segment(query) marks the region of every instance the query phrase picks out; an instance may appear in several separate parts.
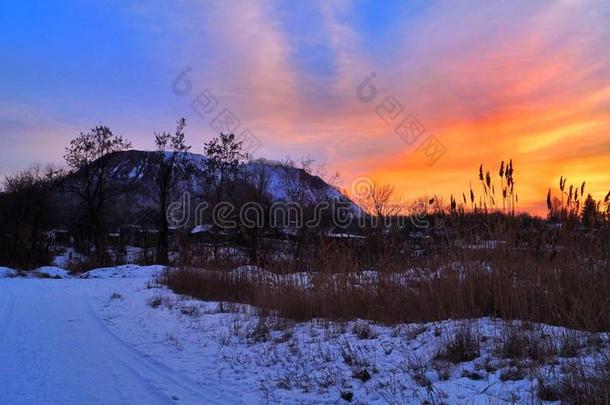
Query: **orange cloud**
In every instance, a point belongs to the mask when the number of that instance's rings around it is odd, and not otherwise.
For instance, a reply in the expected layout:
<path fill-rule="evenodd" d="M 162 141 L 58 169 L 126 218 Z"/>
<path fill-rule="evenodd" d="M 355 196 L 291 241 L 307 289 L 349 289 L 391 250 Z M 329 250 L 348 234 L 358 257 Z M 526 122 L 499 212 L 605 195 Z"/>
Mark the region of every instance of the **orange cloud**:
<path fill-rule="evenodd" d="M 483 0 L 463 2 L 436 0 L 417 6 L 407 2 L 384 22 L 363 21 L 360 16 L 382 5 L 336 0 L 294 4 L 265 0 L 250 2 L 229 0 L 221 3 L 179 2 L 171 5 L 134 3 L 128 7 L 143 38 L 152 31 L 151 60 L 162 60 L 166 52 L 173 58 L 164 61 L 169 83 L 186 65 L 193 68 L 191 76 L 195 90 L 209 89 L 240 118 L 243 128 L 249 128 L 264 143 L 259 153 L 266 157 L 281 158 L 286 154 L 310 155 L 342 173 L 345 187 L 353 177 L 366 176 L 395 184 L 403 197 L 414 198 L 423 194 L 460 195 L 476 177 L 479 164 L 496 171 L 501 160 L 514 159 L 520 208 L 543 214 L 546 191 L 563 175 L 580 182 L 587 179 L 590 191 L 600 199 L 610 186 L 610 173 L 605 166 L 610 159 L 610 44 L 610 4 L 603 0 L 514 1 L 493 3 Z M 434 134 L 448 150 L 432 167 L 417 149 L 421 141 L 407 146 L 394 131 L 396 124 L 411 113 L 427 128 L 424 137 Z M 389 95 L 402 104 L 400 117 L 387 124 L 374 110 Z M 195 117 L 188 124 L 194 145 L 214 135 L 207 121 Z M 374 71 L 376 75 L 373 82 L 378 94 L 374 102 L 362 102 L 356 94 L 359 83 Z M 169 100 L 171 113 L 182 113 L 189 100 L 177 98 Z M 79 122 L 73 126 L 83 129 L 92 124 Z"/>
<path fill-rule="evenodd" d="M 393 91 L 447 147 L 447 154 L 431 168 L 423 156 L 410 148 L 391 142 L 384 154 L 370 156 L 355 162 L 354 167 L 367 168 L 367 174 L 379 180 L 394 183 L 404 195 L 413 197 L 419 194 L 458 195 L 468 188 L 469 180 L 476 180 L 479 163 L 496 171 L 501 160 L 513 159 L 516 166 L 516 177 L 521 209 L 543 214 L 547 188 L 555 185 L 562 174 L 579 181 L 588 180 L 591 185 L 588 189 L 597 198 L 603 198 L 610 184 L 610 171 L 602 167 L 610 162 L 610 75 L 610 55 L 603 50 L 603 43 L 609 39 L 610 29 L 602 14 L 593 13 L 602 5 L 598 2 L 573 2 L 565 1 L 532 10 L 532 14 L 515 15 L 498 13 L 492 9 L 461 19 L 442 10 L 446 3 L 435 9 L 444 25 L 439 24 L 421 44 L 413 44 L 403 55 L 404 60 L 413 60 L 415 66 L 398 63 L 387 79 L 396 85 Z M 504 20 L 504 16 L 513 20 L 498 27 L 497 19 Z"/>

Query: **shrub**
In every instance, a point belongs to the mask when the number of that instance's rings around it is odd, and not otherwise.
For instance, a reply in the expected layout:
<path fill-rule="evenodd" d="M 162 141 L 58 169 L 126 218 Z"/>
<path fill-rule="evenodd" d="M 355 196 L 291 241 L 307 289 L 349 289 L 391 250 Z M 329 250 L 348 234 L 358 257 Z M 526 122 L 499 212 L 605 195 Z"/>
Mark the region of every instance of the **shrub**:
<path fill-rule="evenodd" d="M 367 369 L 354 369 L 352 375 L 353 377 L 362 381 L 362 382 L 366 382 L 371 379 L 371 375 Z"/>
<path fill-rule="evenodd" d="M 464 323 L 450 332 L 448 339 L 444 343 L 442 348 L 437 353 L 435 358 L 438 360 L 445 360 L 454 363 L 460 363 L 474 360 L 480 356 L 480 343 L 479 338 L 469 323 Z"/>
<path fill-rule="evenodd" d="M 265 342 L 269 340 L 270 336 L 270 329 L 267 323 L 267 318 L 264 316 L 259 316 L 258 322 L 254 328 L 247 335 L 248 339 L 252 342 Z"/>
<path fill-rule="evenodd" d="M 348 402 L 351 402 L 353 398 L 353 392 L 349 391 L 341 391 L 341 395 L 340 393 L 341 399 L 342 399 Z"/>
<path fill-rule="evenodd" d="M 147 303 L 151 308 L 155 308 L 155 309 L 161 306 L 165 306 L 169 309 L 173 309 L 173 303 L 170 297 L 162 295 L 158 295 L 151 297 L 147 302 Z"/>
<path fill-rule="evenodd" d="M 527 375 L 526 370 L 520 365 L 515 365 L 501 371 L 499 377 L 501 381 L 505 382 L 510 380 L 512 381 L 516 381 L 524 379 Z"/>
<path fill-rule="evenodd" d="M 586 360 L 572 361 L 566 364 L 559 375 L 547 375 L 539 374 L 537 377 L 537 395 L 541 400 L 552 401 L 560 401 L 566 404 L 580 404 L 607 405 L 610 401 L 610 358 L 605 357 L 595 359 L 594 364 L 587 364 Z"/>
<path fill-rule="evenodd" d="M 357 321 L 353 326 L 352 331 L 359 339 L 364 340 L 368 339 L 372 339 L 376 337 L 376 335 L 372 329 L 368 322 L 361 321 Z"/>
<path fill-rule="evenodd" d="M 187 316 L 194 317 L 198 316 L 199 314 L 199 309 L 197 306 L 191 305 L 184 305 L 180 307 L 180 313 Z"/>
<path fill-rule="evenodd" d="M 503 335 L 499 346 L 496 350 L 497 354 L 503 358 L 514 360 L 523 360 L 527 359 L 539 363 L 544 363 L 555 358 L 557 351 L 552 338 L 539 329 L 527 329 L 518 325 L 508 324 L 503 327 Z"/>

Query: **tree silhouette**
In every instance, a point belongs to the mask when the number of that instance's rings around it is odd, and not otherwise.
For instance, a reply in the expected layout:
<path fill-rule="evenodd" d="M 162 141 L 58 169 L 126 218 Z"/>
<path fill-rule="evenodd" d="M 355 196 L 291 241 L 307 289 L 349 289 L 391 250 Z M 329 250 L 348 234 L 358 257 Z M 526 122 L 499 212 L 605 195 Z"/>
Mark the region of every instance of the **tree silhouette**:
<path fill-rule="evenodd" d="M 41 233 L 52 221 L 54 205 L 51 196 L 52 190 L 57 181 L 63 176 L 63 170 L 51 165 L 44 167 L 36 165 L 28 169 L 5 177 L 4 182 L 7 204 L 4 208 L 6 217 L 0 219 L 0 226 L 7 233 L 14 237 L 15 243 L 7 254 L 12 257 L 14 263 L 27 268 L 32 268 L 46 263 L 48 251 L 42 242 Z"/>
<path fill-rule="evenodd" d="M 102 262 L 104 255 L 103 251 L 104 225 L 104 209 L 110 195 L 109 188 L 109 179 L 112 175 L 109 170 L 107 156 L 113 153 L 131 148 L 131 143 L 125 140 L 122 136 L 114 135 L 108 127 L 99 125 L 93 128 L 88 133 L 81 133 L 71 141 L 65 152 L 64 158 L 68 166 L 73 172 L 76 186 L 72 190 L 77 195 L 85 210 L 85 221 L 90 228 L 98 262 Z"/>
<path fill-rule="evenodd" d="M 207 184 L 213 188 L 207 195 L 213 209 L 222 201 L 229 197 L 228 186 L 236 180 L 239 173 L 239 166 L 249 158 L 248 154 L 242 151 L 242 141 L 236 141 L 234 134 L 227 134 L 221 133 L 219 136 L 214 138 L 204 145 L 204 153 L 207 159 L 204 171 L 204 177 Z M 218 239 L 215 232 L 213 236 L 214 250 L 214 256 L 216 257 L 218 250 Z M 214 223 L 215 230 L 218 224 Z"/>
<path fill-rule="evenodd" d="M 171 198 L 172 193 L 176 186 L 177 180 L 175 173 L 178 164 L 184 160 L 185 153 L 189 151 L 191 147 L 187 145 L 185 140 L 184 129 L 187 121 L 183 118 L 177 122 L 177 126 L 174 133 L 155 133 L 155 139 L 156 151 L 154 155 L 154 179 L 157 186 L 157 198 L 159 219 L 158 226 L 158 242 L 156 256 L 158 264 L 168 264 L 168 244 L 169 228 L 167 215 L 167 211 Z"/>
<path fill-rule="evenodd" d="M 597 204 L 590 194 L 588 194 L 583 206 L 581 214 L 581 220 L 583 225 L 587 226 L 591 228 L 595 226 L 597 222 L 598 214 L 598 209 Z"/>
<path fill-rule="evenodd" d="M 242 151 L 242 141 L 236 141 L 234 134 L 225 134 L 221 133 L 219 137 L 215 137 L 204 145 L 204 153 L 207 159 L 206 166 L 204 172 L 206 182 L 213 187 L 215 194 L 215 199 L 214 203 L 220 202 L 226 193 L 226 185 L 235 179 L 239 171 L 239 165 L 249 159 L 249 154 Z"/>

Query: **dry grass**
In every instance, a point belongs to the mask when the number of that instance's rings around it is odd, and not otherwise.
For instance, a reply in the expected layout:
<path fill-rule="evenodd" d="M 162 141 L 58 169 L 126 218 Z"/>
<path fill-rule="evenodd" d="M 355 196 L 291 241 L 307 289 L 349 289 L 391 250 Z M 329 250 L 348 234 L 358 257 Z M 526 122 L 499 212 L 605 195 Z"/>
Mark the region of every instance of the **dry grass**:
<path fill-rule="evenodd" d="M 205 247 L 189 249 L 181 260 L 181 266 L 164 274 L 162 282 L 178 293 L 202 299 L 250 304 L 273 316 L 300 321 L 314 319 L 341 321 L 360 319 L 350 331 L 361 340 L 376 337 L 367 320 L 389 324 L 418 323 L 450 319 L 499 318 L 507 321 L 501 337 L 482 349 L 483 338 L 467 324 L 446 333 L 434 359 L 439 365 L 439 379 L 448 378 L 454 364 L 473 361 L 490 351 L 499 359 L 497 365 L 489 362 L 482 365 L 489 372 L 499 372 L 501 381 L 519 380 L 532 375 L 536 369 L 545 370 L 568 363 L 554 378 L 537 377 L 539 398 L 571 403 L 607 404 L 610 384 L 610 361 L 598 361 L 594 369 L 576 361 L 586 343 L 577 335 L 567 334 L 558 340 L 547 336 L 542 329 L 528 325 L 543 323 L 593 332 L 610 332 L 610 217 L 600 216 L 594 229 L 583 227 L 576 212 L 560 216 L 562 223 L 556 226 L 538 218 L 514 214 L 517 199 L 512 189 L 512 167 L 511 163 L 499 185 L 503 195 L 494 198 L 494 185 L 481 168 L 480 179 L 485 195 L 477 204 L 471 190 L 471 213 L 458 206 L 452 197 L 451 211 L 435 213 L 445 225 L 441 230 L 425 230 L 426 238 L 416 241 L 409 240 L 409 229 L 365 229 L 366 241 L 356 246 L 322 239 L 299 244 L 299 256 L 275 258 L 272 253 L 252 262 L 239 255 L 229 255 L 223 258 L 205 252 Z M 352 378 L 365 381 L 376 371 L 346 343 L 340 354 L 353 371 Z M 263 317 L 249 338 L 254 341 L 266 341 L 269 337 L 268 317 Z M 246 274 L 232 271 L 242 265 L 261 266 L 265 271 Z M 424 387 L 433 386 L 417 366 L 412 378 Z M 482 378 L 479 373 L 466 370 L 463 376 L 474 379 Z M 308 283 L 298 277 L 278 276 L 306 272 Z M 503 214 L 495 210 L 497 202 L 502 202 Z"/>
<path fill-rule="evenodd" d="M 406 257 L 397 251 L 363 259 L 361 252 L 341 246 L 321 245 L 311 259 L 311 287 L 305 289 L 297 280 L 285 277 L 271 284 L 266 279 L 235 274 L 229 271 L 243 262 L 226 260 L 201 262 L 202 267 L 185 266 L 167 273 L 162 281 L 176 292 L 203 299 L 246 303 L 278 311 L 281 316 L 298 320 L 317 318 L 342 319 L 368 319 L 385 323 L 420 322 L 457 318 L 498 317 L 509 320 L 517 319 L 571 327 L 595 332 L 610 330 L 610 265 L 607 249 L 600 246 L 604 239 L 592 241 L 574 231 L 568 242 L 561 240 L 569 236 L 540 232 L 533 235 L 515 234 L 514 239 L 492 249 L 445 248 L 439 253 L 422 258 Z M 284 274 L 293 271 L 287 262 L 275 263 L 270 260 L 266 269 L 273 274 Z M 376 279 L 365 280 L 358 271 L 375 270 Z"/>
<path fill-rule="evenodd" d="M 498 357 L 505 359 L 509 359 L 515 362 L 522 362 L 527 361 L 539 364 L 545 364 L 555 358 L 558 354 L 558 350 L 555 346 L 553 337 L 544 333 L 540 327 L 535 327 L 527 328 L 522 325 L 506 324 L 503 329 L 499 345 L 496 350 Z"/>
<path fill-rule="evenodd" d="M 174 305 L 174 303 L 171 297 L 167 295 L 155 295 L 148 300 L 147 303 L 151 308 L 155 309 L 163 306 L 169 309 L 173 309 Z"/>
<path fill-rule="evenodd" d="M 550 202 L 550 217 L 561 221 L 560 227 L 538 218 L 514 214 L 518 200 L 515 188 L 513 160 L 499 164 L 499 171 L 479 166 L 479 184 L 457 199 L 452 196 L 450 206 L 446 209 L 435 197 L 428 202 L 434 205 L 434 216 L 427 216 L 427 223 L 443 222 L 442 229 L 423 229 L 408 225 L 410 221 L 393 221 L 408 227 L 380 225 L 369 216 L 359 231 L 367 237 L 364 243 L 353 244 L 329 241 L 323 238 L 298 242 L 298 255 L 275 255 L 271 251 L 252 262 L 234 252 L 221 256 L 204 246 L 183 246 L 179 269 L 165 274 L 164 283 L 177 292 L 204 299 L 240 302 L 275 311 L 281 316 L 298 320 L 325 318 L 336 320 L 367 319 L 387 323 L 424 322 L 454 318 L 496 317 L 508 320 L 521 320 L 558 325 L 595 332 L 610 330 L 610 216 L 600 211 L 595 214 L 594 228 L 579 219 L 578 202 L 571 186 L 566 205 L 561 208 L 562 215 L 555 216 Z M 306 288 L 293 278 L 279 278 L 273 284 L 263 277 L 245 277 L 230 270 L 244 264 L 260 266 L 272 274 L 309 272 L 311 280 Z M 416 241 L 409 240 L 409 232 L 426 233 L 426 238 Z M 359 272 L 374 273 L 373 279 L 366 280 Z M 604 203 L 610 213 L 610 192 Z M 405 219 L 390 213 L 390 220 Z M 584 182 L 576 194 L 584 195 Z M 566 187 L 562 177 L 561 192 Z"/>
<path fill-rule="evenodd" d="M 547 401 L 562 401 L 560 403 L 578 405 L 576 404 L 608 405 L 610 402 L 610 358 L 606 357 L 600 357 L 590 362 L 586 362 L 582 360 L 575 360 L 570 362 L 563 366 L 560 372 L 550 374 L 537 374 L 538 385 L 537 392 L 539 399 Z"/>
<path fill-rule="evenodd" d="M 435 356 L 436 359 L 446 361 L 457 364 L 474 360 L 480 356 L 480 339 L 478 335 L 468 323 L 463 323 L 460 327 L 453 330 Z"/>

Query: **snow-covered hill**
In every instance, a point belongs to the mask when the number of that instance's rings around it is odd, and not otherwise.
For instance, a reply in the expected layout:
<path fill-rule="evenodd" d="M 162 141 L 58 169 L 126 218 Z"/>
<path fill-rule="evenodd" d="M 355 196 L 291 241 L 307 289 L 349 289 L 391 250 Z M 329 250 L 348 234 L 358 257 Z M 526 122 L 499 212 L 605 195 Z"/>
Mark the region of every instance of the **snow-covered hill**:
<path fill-rule="evenodd" d="M 349 200 L 339 190 L 328 184 L 318 176 L 312 175 L 301 169 L 263 160 L 258 160 L 244 164 L 241 168 L 241 173 L 248 179 L 254 182 L 258 182 L 262 176 L 266 184 L 266 190 L 273 200 L 282 200 L 289 201 L 294 199 L 290 189 L 299 186 L 304 188 L 305 197 L 311 200 L 324 198 Z M 110 170 L 113 180 L 124 182 L 134 182 L 145 189 L 154 188 L 153 179 L 155 152 L 133 150 L 124 152 L 117 152 L 108 157 Z M 205 186 L 204 173 L 206 169 L 207 161 L 205 156 L 193 153 L 179 153 L 176 159 L 176 174 L 180 181 L 180 185 L 187 191 L 194 193 L 200 193 Z M 169 152 L 165 154 L 166 159 L 171 159 L 173 153 Z"/>
<path fill-rule="evenodd" d="M 314 204 L 321 201 L 339 201 L 349 206 L 354 214 L 359 215 L 363 211 L 337 188 L 328 184 L 321 178 L 302 169 L 264 160 L 257 160 L 243 164 L 240 168 L 240 177 L 258 189 L 264 190 L 265 197 L 271 202 L 297 202 L 303 204 Z M 114 199 L 117 204 L 128 203 L 130 210 L 144 210 L 155 207 L 156 191 L 155 177 L 157 152 L 133 150 L 115 153 L 104 157 L 113 190 L 123 189 Z M 207 159 L 204 155 L 192 153 L 181 153 L 176 156 L 175 176 L 178 180 L 174 200 L 185 194 L 193 198 L 201 198 L 209 185 L 206 181 L 205 174 Z M 65 178 L 62 182 L 63 187 L 59 187 L 60 198 L 64 201 L 70 201 L 74 197 L 66 194 L 65 190 L 75 189 L 76 179 L 80 174 L 76 173 Z M 164 154 L 166 159 L 172 159 L 172 152 Z"/>

